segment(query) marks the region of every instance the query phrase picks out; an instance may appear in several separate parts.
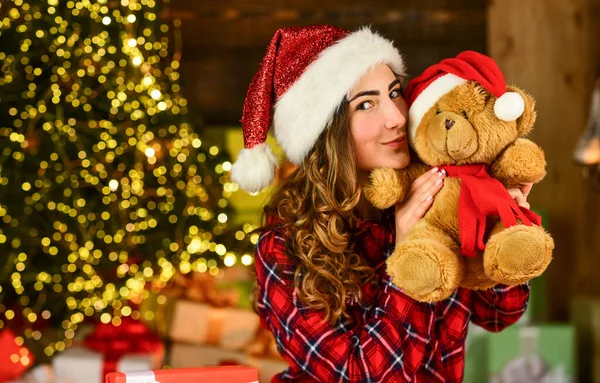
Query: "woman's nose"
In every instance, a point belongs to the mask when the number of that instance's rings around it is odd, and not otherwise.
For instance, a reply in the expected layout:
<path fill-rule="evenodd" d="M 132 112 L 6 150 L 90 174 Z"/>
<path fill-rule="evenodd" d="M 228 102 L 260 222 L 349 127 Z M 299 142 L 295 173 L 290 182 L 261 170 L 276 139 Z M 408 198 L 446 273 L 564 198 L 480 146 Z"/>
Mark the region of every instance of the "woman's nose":
<path fill-rule="evenodd" d="M 385 111 L 386 123 L 386 127 L 391 129 L 405 126 L 407 119 L 406 117 L 391 99 L 387 104 Z"/>

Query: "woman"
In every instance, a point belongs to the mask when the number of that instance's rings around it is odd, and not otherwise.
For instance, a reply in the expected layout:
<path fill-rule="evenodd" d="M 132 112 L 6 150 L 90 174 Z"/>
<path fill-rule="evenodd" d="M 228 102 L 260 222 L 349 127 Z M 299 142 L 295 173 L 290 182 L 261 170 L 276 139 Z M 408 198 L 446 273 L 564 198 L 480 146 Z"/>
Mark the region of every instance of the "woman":
<path fill-rule="evenodd" d="M 247 190 L 256 191 L 268 185 L 273 175 L 274 157 L 264 143 L 270 125 L 289 159 L 299 166 L 272 197 L 266 211 L 268 219 L 258 243 L 255 258 L 258 287 L 257 305 L 262 325 L 274 334 L 280 354 L 291 364 L 289 369 L 275 377 L 273 381 L 365 381 L 374 382 L 435 381 L 458 382 L 462 380 L 466 331 L 469 320 L 491 331 L 498 331 L 518 320 L 526 308 L 529 290 L 527 285 L 514 287 L 498 286 L 490 290 L 477 292 L 459 289 L 446 301 L 434 303 L 423 303 L 412 300 L 391 283 L 385 271 L 385 260 L 399 240 L 425 213 L 443 184 L 444 174 L 434 169 L 414 182 L 408 199 L 394 209 L 381 214 L 370 206 L 361 193 L 370 171 L 379 167 L 403 168 L 410 160 L 406 134 L 407 105 L 400 90 L 404 69 L 402 58 L 390 42 L 366 28 L 350 33 L 333 26 L 279 29 L 271 42 L 261 66 L 250 87 L 244 108 L 243 123 L 245 147 L 232 171 L 234 180 Z M 510 190 L 519 203 L 527 206 L 522 191 Z"/>

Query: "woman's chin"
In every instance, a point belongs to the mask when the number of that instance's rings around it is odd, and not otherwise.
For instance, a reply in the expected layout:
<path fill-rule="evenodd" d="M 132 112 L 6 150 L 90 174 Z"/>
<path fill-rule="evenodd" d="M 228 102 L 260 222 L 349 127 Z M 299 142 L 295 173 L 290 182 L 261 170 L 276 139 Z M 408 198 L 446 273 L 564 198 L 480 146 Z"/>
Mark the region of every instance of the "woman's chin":
<path fill-rule="evenodd" d="M 398 170 L 399 169 L 405 168 L 410 162 L 410 156 L 408 152 L 404 153 L 403 153 L 396 158 L 392 159 L 388 159 L 388 161 L 384 161 L 387 163 L 381 167 L 390 167 Z"/>

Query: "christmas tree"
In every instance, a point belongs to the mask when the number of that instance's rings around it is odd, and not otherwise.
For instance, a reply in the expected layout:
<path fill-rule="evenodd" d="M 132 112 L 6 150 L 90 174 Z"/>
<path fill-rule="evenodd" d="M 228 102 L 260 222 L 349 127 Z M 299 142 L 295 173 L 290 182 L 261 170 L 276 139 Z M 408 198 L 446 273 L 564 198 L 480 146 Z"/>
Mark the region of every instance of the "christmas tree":
<path fill-rule="evenodd" d="M 170 25 L 160 21 L 166 5 L 152 0 L 13 0 L 0 2 L 0 303 L 0 326 L 19 327 L 25 340 L 44 338 L 43 325 L 60 328 L 63 339 L 49 343 L 45 349 L 48 356 L 68 345 L 79 325 L 87 317 L 97 317 L 104 322 L 119 323 L 122 316 L 140 316 L 130 302 L 140 299 L 149 283 L 166 284 L 175 273 L 193 271 L 218 273 L 220 268 L 240 262 L 247 266 L 253 261 L 244 244 L 251 227 L 244 230 L 228 227 L 228 197 L 238 188 L 226 177 L 231 165 L 223 151 L 204 142 L 186 118 L 187 103 L 178 86 L 181 50 L 170 43 L 179 41 L 177 20 Z"/>

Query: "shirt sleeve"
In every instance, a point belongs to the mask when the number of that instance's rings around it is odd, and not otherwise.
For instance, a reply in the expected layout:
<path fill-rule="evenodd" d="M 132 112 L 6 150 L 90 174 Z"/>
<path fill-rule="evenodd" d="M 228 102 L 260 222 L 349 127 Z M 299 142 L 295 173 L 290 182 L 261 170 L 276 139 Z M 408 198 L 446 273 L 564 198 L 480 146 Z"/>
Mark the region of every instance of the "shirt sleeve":
<path fill-rule="evenodd" d="M 482 291 L 473 291 L 472 310 L 471 321 L 489 331 L 498 332 L 518 321 L 527 308 L 530 289 L 529 282 L 525 284 L 514 286 L 498 285 L 490 289 Z"/>
<path fill-rule="evenodd" d="M 257 303 L 262 325 L 274 334 L 280 354 L 289 362 L 290 367 L 280 378 L 293 381 L 296 376 L 308 374 L 313 380 L 323 382 L 387 381 L 408 381 L 414 376 L 423 359 L 434 317 L 425 307 L 402 294 L 388 279 L 383 279 L 380 294 L 371 306 L 363 308 L 360 314 L 341 319 L 333 325 L 325 321 L 323 313 L 305 306 L 297 297 L 293 280 L 295 267 L 285 253 L 285 239 L 274 230 L 263 234 L 258 242 L 255 257 L 256 274 L 259 288 Z"/>

